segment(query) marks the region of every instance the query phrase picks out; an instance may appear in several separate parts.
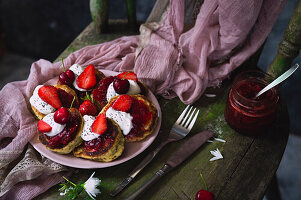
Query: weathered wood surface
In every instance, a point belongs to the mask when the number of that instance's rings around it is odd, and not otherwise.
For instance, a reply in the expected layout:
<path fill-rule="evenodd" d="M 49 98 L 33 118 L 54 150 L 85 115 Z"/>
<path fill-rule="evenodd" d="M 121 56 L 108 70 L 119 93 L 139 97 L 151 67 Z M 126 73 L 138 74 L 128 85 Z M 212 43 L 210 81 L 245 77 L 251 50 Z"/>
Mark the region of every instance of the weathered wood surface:
<path fill-rule="evenodd" d="M 277 77 L 287 70 L 289 68 L 293 61 L 298 55 L 301 48 L 301 1 L 300 1 L 293 14 L 287 27 L 284 35 L 278 47 L 278 51 L 273 61 L 270 65 L 267 71 L 267 72 L 271 74 L 275 77 Z"/>
<path fill-rule="evenodd" d="M 188 137 L 205 129 L 213 130 L 218 138 L 226 140 L 226 143 L 216 141 L 212 143 L 206 143 L 187 160 L 178 167 L 165 176 L 146 193 L 144 194 L 142 199 L 195 199 L 195 193 L 200 189 L 205 189 L 199 174 L 202 172 L 208 185 L 208 189 L 213 192 L 217 200 L 242 199 L 262 199 L 264 193 L 277 169 L 282 157 L 287 141 L 289 131 L 288 114 L 285 106 L 282 102 L 279 110 L 277 119 L 266 134 L 258 137 L 249 137 L 238 134 L 227 125 L 223 115 L 228 91 L 231 86 L 231 80 L 225 80 L 220 88 L 208 88 L 205 93 L 216 94 L 217 96 L 213 98 L 209 98 L 203 95 L 194 105 L 200 109 L 200 113 L 197 122 Z M 177 98 L 172 100 L 168 100 L 158 97 L 162 112 L 162 125 L 158 136 L 152 145 L 145 151 L 133 159 L 125 163 L 110 168 L 86 170 L 78 169 L 70 179 L 76 182 L 85 181 L 93 171 L 96 171 L 96 176 L 102 180 L 101 185 L 101 193 L 98 199 L 123 199 L 136 189 L 149 178 L 166 162 L 169 157 L 185 140 L 179 141 L 164 147 L 154 160 L 138 175 L 130 186 L 123 191 L 120 195 L 115 198 L 109 197 L 109 192 L 121 181 L 125 178 L 128 174 L 147 154 L 151 150 L 167 138 L 169 131 L 176 119 L 186 106 Z M 94 31 L 93 24 L 90 24 L 76 40 L 64 51 L 60 57 L 64 57 L 74 51 L 87 45 L 100 43 L 105 41 L 114 39 L 125 34 L 116 32 L 109 35 L 99 35 Z M 43 194 L 35 199 L 53 200 L 59 198 L 58 186 L 55 186 Z M 219 148 L 225 159 L 210 162 L 208 161 L 212 156 L 209 151 Z"/>

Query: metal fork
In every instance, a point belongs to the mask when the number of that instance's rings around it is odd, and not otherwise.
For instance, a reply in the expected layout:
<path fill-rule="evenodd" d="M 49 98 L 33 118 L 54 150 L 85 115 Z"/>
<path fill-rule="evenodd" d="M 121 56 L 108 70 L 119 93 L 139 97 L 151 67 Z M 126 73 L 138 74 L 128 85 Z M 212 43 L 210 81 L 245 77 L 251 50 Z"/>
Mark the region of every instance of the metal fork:
<path fill-rule="evenodd" d="M 159 145 L 156 149 L 149 153 L 135 169 L 110 193 L 111 196 L 115 196 L 125 188 L 137 175 L 158 153 L 165 145 L 171 142 L 176 141 L 177 141 L 184 138 L 190 131 L 195 123 L 195 122 L 200 111 L 192 106 L 188 105 L 181 114 L 177 120 L 172 127 L 169 135 L 168 139 Z"/>

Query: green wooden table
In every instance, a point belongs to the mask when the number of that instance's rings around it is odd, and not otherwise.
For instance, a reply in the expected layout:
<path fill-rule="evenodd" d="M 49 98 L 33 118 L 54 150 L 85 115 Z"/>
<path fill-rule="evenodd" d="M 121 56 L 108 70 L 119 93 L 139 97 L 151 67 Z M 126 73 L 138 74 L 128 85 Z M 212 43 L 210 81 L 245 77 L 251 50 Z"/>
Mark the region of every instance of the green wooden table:
<path fill-rule="evenodd" d="M 216 94 L 216 97 L 210 98 L 204 95 L 196 102 L 192 104 L 200 109 L 200 114 L 196 123 L 193 129 L 186 139 L 170 144 L 163 148 L 157 156 L 132 182 L 120 195 L 115 198 L 109 196 L 110 191 L 121 181 L 125 178 L 128 174 L 147 154 L 147 153 L 166 139 L 173 124 L 185 106 L 178 98 L 171 100 L 167 100 L 157 96 L 162 112 L 162 124 L 158 136 L 150 147 L 138 156 L 122 164 L 112 167 L 101 169 L 93 169 L 89 170 L 79 169 L 74 173 L 70 179 L 76 182 L 84 181 L 90 176 L 93 171 L 96 171 L 95 176 L 102 180 L 101 187 L 101 193 L 98 199 L 123 199 L 140 186 L 155 173 L 158 169 L 162 167 L 172 153 L 188 138 L 196 133 L 206 129 L 214 131 L 217 137 L 227 141 L 224 143 L 216 141 L 212 143 L 207 143 L 204 145 L 187 160 L 164 177 L 147 192 L 143 195 L 143 199 L 195 199 L 196 192 L 200 189 L 204 189 L 203 183 L 199 174 L 202 173 L 208 185 L 208 189 L 213 192 L 217 200 L 223 199 L 227 200 L 232 199 L 262 199 L 268 186 L 276 172 L 286 146 L 289 133 L 289 123 L 287 110 L 285 105 L 281 100 L 277 117 L 270 130 L 263 135 L 256 137 L 249 137 L 241 135 L 237 133 L 229 127 L 224 118 L 224 110 L 229 89 L 233 80 L 229 79 L 224 81 L 220 88 L 208 88 L 204 93 Z M 90 24 L 70 45 L 59 57 L 65 57 L 74 51 L 90 44 L 96 44 L 117 38 L 125 34 L 113 31 L 109 34 L 97 34 L 94 29 L 93 24 Z M 55 186 L 35 199 L 58 199 L 59 195 L 58 190 L 59 186 Z M 217 148 L 220 150 L 225 159 L 210 162 L 209 160 L 212 156 L 209 151 Z M 122 21 L 113 21 L 109 24 L 118 24 L 123 23 Z M 127 34 L 134 34 L 132 31 Z"/>

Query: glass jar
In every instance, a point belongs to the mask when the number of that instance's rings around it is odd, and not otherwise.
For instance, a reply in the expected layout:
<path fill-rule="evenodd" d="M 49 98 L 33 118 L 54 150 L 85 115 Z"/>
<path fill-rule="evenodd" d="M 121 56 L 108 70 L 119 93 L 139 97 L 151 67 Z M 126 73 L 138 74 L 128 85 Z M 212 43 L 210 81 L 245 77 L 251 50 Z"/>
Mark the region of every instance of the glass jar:
<path fill-rule="evenodd" d="M 255 135 L 264 132 L 268 126 L 272 123 L 275 118 L 277 110 L 279 98 L 279 91 L 277 87 L 272 88 L 257 98 L 255 98 L 256 94 L 273 80 L 271 76 L 263 72 L 254 70 L 252 71 L 247 71 L 243 72 L 236 77 L 234 81 L 231 89 L 228 96 L 226 107 L 224 115 L 226 120 L 231 127 L 238 132 L 244 134 L 251 135 Z"/>

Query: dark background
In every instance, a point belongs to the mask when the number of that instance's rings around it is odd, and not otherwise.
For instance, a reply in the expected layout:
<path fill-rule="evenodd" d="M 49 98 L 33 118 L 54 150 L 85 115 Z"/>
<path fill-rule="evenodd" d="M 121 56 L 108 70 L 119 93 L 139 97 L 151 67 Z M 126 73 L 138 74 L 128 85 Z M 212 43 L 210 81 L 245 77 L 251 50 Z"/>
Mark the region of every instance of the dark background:
<path fill-rule="evenodd" d="M 31 63 L 38 59 L 43 58 L 52 61 L 64 50 L 91 21 L 89 6 L 89 0 L 0 0 L 0 89 L 8 82 L 18 80 L 23 80 L 28 76 Z M 285 153 L 277 173 L 282 196 L 284 200 L 301 200 L 301 158 L 300 154 L 301 148 L 301 121 L 301 77 L 301 69 L 298 69 L 293 76 L 288 79 L 283 85 L 281 89 L 281 96 L 286 101 L 289 111 L 291 126 L 291 133 Z M 278 19 L 266 42 L 258 64 L 261 69 L 265 70 L 271 62 L 276 54 L 278 45 L 294 9 L 299 1 L 297 0 L 287 0 L 287 3 L 281 15 Z M 137 13 L 136 13 L 138 21 L 144 21 L 149 14 L 156 0 L 136 0 Z M 125 0 L 110 0 L 110 18 L 126 18 L 126 9 Z M 300 63 L 301 55 L 294 61 Z M 1 56 L 4 48 L 6 52 Z"/>

